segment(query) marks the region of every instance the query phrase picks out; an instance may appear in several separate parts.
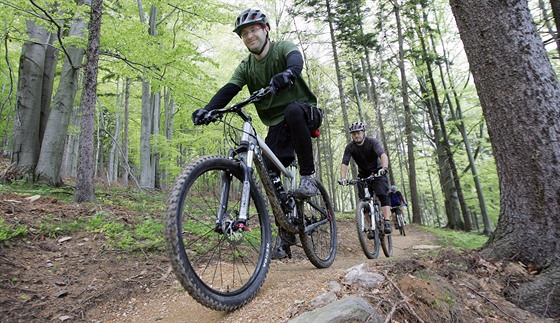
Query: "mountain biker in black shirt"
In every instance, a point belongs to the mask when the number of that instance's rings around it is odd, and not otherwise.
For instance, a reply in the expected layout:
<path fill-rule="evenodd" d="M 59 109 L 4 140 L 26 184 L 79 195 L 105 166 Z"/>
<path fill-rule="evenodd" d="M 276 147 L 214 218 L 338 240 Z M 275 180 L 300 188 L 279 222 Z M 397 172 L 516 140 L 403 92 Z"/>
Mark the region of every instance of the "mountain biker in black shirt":
<path fill-rule="evenodd" d="M 344 152 L 340 169 L 341 180 L 338 182 L 346 186 L 348 183 L 346 176 L 350 159 L 353 159 L 358 167 L 358 178 L 366 178 L 373 174 L 381 175 L 379 177 L 375 177 L 368 187 L 371 193 L 373 191 L 380 201 L 382 214 L 385 220 L 384 227 L 384 233 L 388 234 L 392 232 L 390 221 L 390 202 L 387 194 L 389 186 L 387 177 L 388 163 L 388 157 L 381 144 L 377 139 L 365 135 L 365 125 L 361 122 L 353 122 L 349 129 L 353 140 L 347 144 Z M 363 199 L 364 195 L 363 189 L 359 189 L 359 197 Z"/>

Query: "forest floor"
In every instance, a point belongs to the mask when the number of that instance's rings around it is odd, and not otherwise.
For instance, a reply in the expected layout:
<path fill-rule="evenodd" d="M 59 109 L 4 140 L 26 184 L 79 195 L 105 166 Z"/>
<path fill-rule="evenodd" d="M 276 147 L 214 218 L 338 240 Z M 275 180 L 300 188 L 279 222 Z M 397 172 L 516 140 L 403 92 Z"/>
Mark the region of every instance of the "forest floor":
<path fill-rule="evenodd" d="M 350 220 L 337 221 L 338 237 L 338 251 L 336 260 L 330 268 L 318 270 L 306 259 L 301 248 L 295 248 L 293 259 L 273 261 L 265 284 L 254 300 L 237 311 L 227 313 L 210 310 L 196 303 L 180 286 L 172 272 L 165 252 L 129 253 L 109 247 L 104 234 L 79 230 L 70 236 L 50 237 L 35 233 L 32 228 L 40 228 L 45 219 L 65 221 L 90 216 L 100 209 L 130 224 L 147 214 L 109 205 L 76 205 L 52 198 L 42 197 L 34 201 L 27 200 L 26 196 L 0 191 L 0 217 L 6 225 L 24 224 L 31 232 L 24 238 L 15 238 L 0 246 L 0 322 L 270 322 L 284 322 L 314 308 L 314 298 L 328 291 L 328 283 L 334 281 L 342 285 L 341 279 L 352 266 L 365 263 L 371 271 L 383 274 L 388 278 L 378 289 L 366 291 L 346 286 L 337 294 L 338 298 L 353 294 L 368 300 L 386 322 L 550 322 L 518 308 L 504 298 L 504 289 L 530 278 L 530 274 L 520 264 L 487 262 L 474 252 L 467 252 L 448 247 L 433 250 L 431 246 L 437 245 L 436 238 L 418 226 L 408 225 L 406 237 L 393 232 L 394 257 L 368 260 L 362 252 L 357 239 L 354 222 Z"/>

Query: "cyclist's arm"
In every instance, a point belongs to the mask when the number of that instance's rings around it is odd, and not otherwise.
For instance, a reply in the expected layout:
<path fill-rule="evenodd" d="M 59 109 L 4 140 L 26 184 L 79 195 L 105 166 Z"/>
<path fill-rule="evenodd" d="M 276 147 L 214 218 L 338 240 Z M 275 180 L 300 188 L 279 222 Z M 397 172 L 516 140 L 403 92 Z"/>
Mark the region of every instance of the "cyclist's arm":
<path fill-rule="evenodd" d="M 389 161 L 388 157 L 386 153 L 382 153 L 380 156 L 381 162 L 381 167 L 387 169 L 388 169 L 389 164 L 388 166 Z"/>
<path fill-rule="evenodd" d="M 340 178 L 342 179 L 346 178 L 346 177 L 348 166 L 347 164 L 341 164 L 340 171 Z"/>
<path fill-rule="evenodd" d="M 351 157 L 350 145 L 347 145 L 343 154 L 340 170 L 340 178 L 342 179 L 346 178 L 347 173 L 348 165 L 350 161 Z"/>
<path fill-rule="evenodd" d="M 289 52 L 286 56 L 286 61 L 287 69 L 289 69 L 297 76 L 295 77 L 299 77 L 303 68 L 303 57 L 301 53 L 297 50 Z"/>
<path fill-rule="evenodd" d="M 205 109 L 210 110 L 219 109 L 224 107 L 241 91 L 240 87 L 232 83 L 227 83 L 216 93 L 205 107 Z"/>
<path fill-rule="evenodd" d="M 381 161 L 381 167 L 387 169 L 388 169 L 389 164 L 388 166 L 389 161 L 388 157 L 381 144 L 377 139 L 373 138 L 373 149 L 374 151 L 379 157 Z"/>

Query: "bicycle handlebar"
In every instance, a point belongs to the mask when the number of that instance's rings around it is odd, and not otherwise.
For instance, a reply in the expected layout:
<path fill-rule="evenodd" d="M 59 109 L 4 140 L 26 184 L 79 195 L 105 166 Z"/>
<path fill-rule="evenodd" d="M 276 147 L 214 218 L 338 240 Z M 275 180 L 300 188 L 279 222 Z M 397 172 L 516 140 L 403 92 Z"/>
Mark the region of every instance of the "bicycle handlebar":
<path fill-rule="evenodd" d="M 205 123 L 206 124 L 217 121 L 225 114 L 234 112 L 236 113 L 240 113 L 241 109 L 249 104 L 258 102 L 271 93 L 271 88 L 268 86 L 258 90 L 254 92 L 247 98 L 239 102 L 233 104 L 228 107 L 212 110 L 207 113 L 204 117 Z M 247 118 L 247 116 L 242 114 L 241 117 Z"/>
<path fill-rule="evenodd" d="M 371 174 L 371 175 L 366 178 L 361 178 L 351 179 L 348 183 L 348 185 L 355 185 L 361 182 L 367 182 L 371 181 L 376 178 L 381 176 L 374 173 Z"/>

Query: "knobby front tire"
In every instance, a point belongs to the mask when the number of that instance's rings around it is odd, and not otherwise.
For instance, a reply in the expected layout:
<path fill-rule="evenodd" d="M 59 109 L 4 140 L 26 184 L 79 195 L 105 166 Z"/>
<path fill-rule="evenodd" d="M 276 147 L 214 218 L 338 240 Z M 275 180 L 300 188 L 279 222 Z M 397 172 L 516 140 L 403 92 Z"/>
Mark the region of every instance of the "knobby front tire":
<path fill-rule="evenodd" d="M 214 310 L 231 311 L 240 308 L 254 297 L 262 286 L 269 270 L 271 250 L 271 229 L 265 199 L 251 180 L 250 193 L 250 200 L 247 225 L 252 231 L 224 231 L 216 230 L 216 222 L 218 211 L 223 208 L 227 223 L 233 222 L 238 215 L 243 182 L 243 169 L 237 162 L 222 156 L 204 156 L 187 166 L 178 177 L 168 198 L 165 227 L 167 250 L 175 274 L 181 284 L 194 299 L 203 305 Z M 220 205 L 221 187 L 228 187 L 228 205 Z"/>
<path fill-rule="evenodd" d="M 327 268 L 331 266 L 336 256 L 337 240 L 336 225 L 335 216 L 332 204 L 326 190 L 321 182 L 316 179 L 316 185 L 320 193 L 311 198 L 302 200 L 297 202 L 298 208 L 298 212 L 302 217 L 308 232 L 301 231 L 299 234 L 303 249 L 307 257 L 314 266 L 318 268 Z"/>
<path fill-rule="evenodd" d="M 360 201 L 357 207 L 355 216 L 356 220 L 356 226 L 358 238 L 362 249 L 364 253 L 368 259 L 374 259 L 378 258 L 379 254 L 379 247 L 380 243 L 379 238 L 379 228 L 372 230 L 371 225 L 371 212 L 372 212 L 370 204 L 364 201 Z"/>

